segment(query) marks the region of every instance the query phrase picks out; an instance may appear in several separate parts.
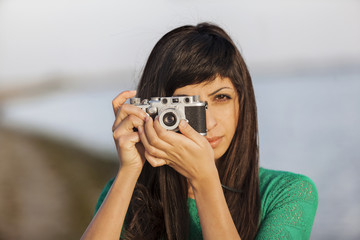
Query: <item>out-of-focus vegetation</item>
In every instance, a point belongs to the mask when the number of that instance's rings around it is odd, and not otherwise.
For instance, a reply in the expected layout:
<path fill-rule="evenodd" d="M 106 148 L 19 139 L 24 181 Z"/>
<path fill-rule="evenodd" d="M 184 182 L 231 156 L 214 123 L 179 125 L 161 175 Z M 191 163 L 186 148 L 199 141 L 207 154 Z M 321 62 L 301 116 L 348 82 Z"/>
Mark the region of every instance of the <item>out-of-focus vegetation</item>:
<path fill-rule="evenodd" d="M 91 155 L 64 142 L 58 141 L 39 135 L 29 134 L 0 127 L 0 239 L 38 239 L 79 239 L 91 220 L 98 197 L 102 189 L 108 180 L 116 174 L 118 166 L 116 161 Z"/>

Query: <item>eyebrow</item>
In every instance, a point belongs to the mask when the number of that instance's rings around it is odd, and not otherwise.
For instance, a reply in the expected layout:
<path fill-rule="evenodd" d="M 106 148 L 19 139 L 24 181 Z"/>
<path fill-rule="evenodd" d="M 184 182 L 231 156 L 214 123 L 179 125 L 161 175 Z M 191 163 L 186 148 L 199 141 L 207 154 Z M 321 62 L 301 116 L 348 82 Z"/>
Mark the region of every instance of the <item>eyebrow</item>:
<path fill-rule="evenodd" d="M 219 92 L 220 91 L 224 89 L 230 89 L 230 90 L 233 88 L 229 87 L 223 87 L 221 88 L 220 88 L 209 94 L 208 95 L 208 96 L 212 96 Z M 174 97 L 177 96 L 175 97 L 189 96 L 189 95 L 184 94 L 181 94 L 177 95 L 173 95 Z"/>
<path fill-rule="evenodd" d="M 215 95 L 215 94 L 224 89 L 233 89 L 229 87 L 224 87 L 220 88 L 213 92 L 207 95 L 210 96 Z"/>

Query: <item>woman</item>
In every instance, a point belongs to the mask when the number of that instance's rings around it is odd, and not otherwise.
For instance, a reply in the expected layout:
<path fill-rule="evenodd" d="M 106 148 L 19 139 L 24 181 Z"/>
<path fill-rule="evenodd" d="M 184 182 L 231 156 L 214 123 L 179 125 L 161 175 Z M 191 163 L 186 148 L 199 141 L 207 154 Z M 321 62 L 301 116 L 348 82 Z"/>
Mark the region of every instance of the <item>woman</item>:
<path fill-rule="evenodd" d="M 314 183 L 305 176 L 259 168 L 258 160 L 259 156 L 256 107 L 255 98 L 250 75 L 243 59 L 230 37 L 218 26 L 205 23 L 195 26 L 184 26 L 173 30 L 161 38 L 152 51 L 144 69 L 137 91 L 125 91 L 114 99 L 113 106 L 116 118 L 113 129 L 120 165 L 117 176 L 107 184 L 99 200 L 96 214 L 84 234 L 82 239 L 188 239 L 275 239 L 279 238 L 308 239 L 310 234 L 317 206 L 317 193 Z M 179 126 L 180 133 L 168 131 L 161 127 L 157 118 L 153 119 L 137 107 L 124 102 L 135 95 L 143 99 L 152 97 L 200 95 L 201 100 L 208 103 L 206 114 L 207 135 L 204 137 L 194 130 L 186 121 L 182 120 Z"/>

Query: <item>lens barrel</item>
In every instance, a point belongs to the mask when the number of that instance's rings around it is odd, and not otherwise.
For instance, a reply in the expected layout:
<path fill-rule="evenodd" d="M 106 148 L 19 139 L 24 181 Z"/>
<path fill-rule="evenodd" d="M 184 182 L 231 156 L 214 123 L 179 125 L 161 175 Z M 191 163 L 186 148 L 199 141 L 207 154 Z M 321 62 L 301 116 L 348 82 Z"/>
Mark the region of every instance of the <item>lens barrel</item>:
<path fill-rule="evenodd" d="M 177 121 L 177 119 L 176 115 L 172 112 L 166 112 L 168 113 L 164 114 L 163 119 L 163 123 L 167 126 L 171 127 L 175 125 Z"/>

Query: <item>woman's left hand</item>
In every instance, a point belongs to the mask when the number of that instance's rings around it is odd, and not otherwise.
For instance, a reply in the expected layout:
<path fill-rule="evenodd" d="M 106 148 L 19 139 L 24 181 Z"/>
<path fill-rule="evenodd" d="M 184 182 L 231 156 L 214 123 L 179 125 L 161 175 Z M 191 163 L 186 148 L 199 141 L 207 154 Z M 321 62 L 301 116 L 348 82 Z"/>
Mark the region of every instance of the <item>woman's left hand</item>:
<path fill-rule="evenodd" d="M 201 135 L 188 124 L 185 120 L 180 120 L 179 129 L 182 134 L 167 130 L 161 126 L 157 117 L 153 122 L 152 117 L 147 117 L 144 127 L 140 126 L 138 130 L 140 134 L 140 138 L 145 148 L 145 157 L 150 164 L 154 167 L 168 165 L 188 179 L 191 184 L 194 181 L 200 181 L 207 178 L 212 174 L 217 173 L 214 157 L 214 152 L 211 146 L 204 136 Z"/>

